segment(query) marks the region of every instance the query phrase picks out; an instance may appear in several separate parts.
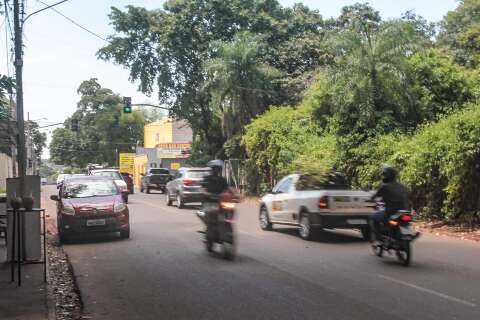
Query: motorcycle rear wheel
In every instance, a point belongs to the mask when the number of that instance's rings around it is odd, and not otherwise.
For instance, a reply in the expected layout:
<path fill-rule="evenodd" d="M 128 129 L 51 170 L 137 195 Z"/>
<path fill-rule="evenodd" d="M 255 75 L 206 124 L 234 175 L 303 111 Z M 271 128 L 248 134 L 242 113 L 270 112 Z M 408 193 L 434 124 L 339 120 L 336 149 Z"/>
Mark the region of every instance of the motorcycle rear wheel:
<path fill-rule="evenodd" d="M 223 258 L 226 260 L 233 260 L 235 257 L 235 247 L 233 243 L 225 242 L 223 244 Z"/>
<path fill-rule="evenodd" d="M 411 260 L 411 248 L 410 241 L 406 240 L 404 240 L 401 246 L 397 251 L 396 249 L 396 254 L 397 258 L 404 266 L 408 266 L 410 264 Z"/>

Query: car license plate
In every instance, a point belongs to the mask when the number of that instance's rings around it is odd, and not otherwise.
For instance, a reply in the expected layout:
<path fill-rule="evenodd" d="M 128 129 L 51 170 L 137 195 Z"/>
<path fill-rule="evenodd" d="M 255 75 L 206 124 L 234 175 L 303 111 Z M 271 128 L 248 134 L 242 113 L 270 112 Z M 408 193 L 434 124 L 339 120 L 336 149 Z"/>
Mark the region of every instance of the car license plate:
<path fill-rule="evenodd" d="M 106 220 L 104 219 L 90 219 L 92 220 L 87 220 L 86 225 L 89 226 L 104 226 L 106 224 Z"/>
<path fill-rule="evenodd" d="M 414 231 L 412 227 L 410 226 L 405 227 L 401 226 L 400 227 L 400 233 L 403 235 L 414 235 Z"/>
<path fill-rule="evenodd" d="M 367 224 L 367 221 L 364 219 L 347 219 L 347 223 L 349 224 L 356 225 L 363 225 Z"/>

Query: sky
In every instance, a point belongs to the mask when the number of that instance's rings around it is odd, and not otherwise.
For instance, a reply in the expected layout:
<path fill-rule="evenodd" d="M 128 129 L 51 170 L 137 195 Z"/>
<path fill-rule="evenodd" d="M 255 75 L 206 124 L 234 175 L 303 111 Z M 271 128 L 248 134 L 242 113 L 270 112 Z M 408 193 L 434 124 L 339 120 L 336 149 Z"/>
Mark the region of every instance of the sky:
<path fill-rule="evenodd" d="M 76 91 L 82 81 L 95 77 L 103 87 L 109 88 L 123 96 L 132 96 L 132 103 L 157 103 L 156 94 L 149 97 L 137 92 L 137 85 L 128 81 L 129 71 L 111 63 L 98 60 L 95 55 L 98 49 L 106 45 L 105 41 L 85 31 L 52 10 L 46 10 L 29 18 L 25 25 L 24 34 L 25 55 L 24 60 L 24 99 L 25 119 L 38 120 L 40 125 L 47 125 L 51 123 L 62 122 L 75 111 L 79 98 Z M 149 9 L 159 8 L 164 1 L 146 0 L 71 0 L 56 7 L 61 13 L 103 38 L 113 33 L 108 16 L 111 5 L 122 9 L 127 5 L 143 6 Z M 400 17 L 401 13 L 411 10 L 433 22 L 440 21 L 447 12 L 456 8 L 458 0 L 370 0 L 370 4 L 379 11 L 383 19 Z M 317 9 L 326 18 L 338 16 L 343 6 L 365 1 L 351 0 L 278 0 L 283 6 L 290 6 L 297 2 L 301 2 L 313 9 Z M 4 17 L 0 17 L 0 74 L 7 74 L 7 53 Z M 27 14 L 44 7 L 39 0 L 27 0 Z M 53 0 L 40 0 L 48 5 L 57 2 Z M 52 129 L 44 129 L 50 138 Z M 48 158 L 48 149 L 43 155 Z M 10 64 L 11 76 L 14 69 Z"/>

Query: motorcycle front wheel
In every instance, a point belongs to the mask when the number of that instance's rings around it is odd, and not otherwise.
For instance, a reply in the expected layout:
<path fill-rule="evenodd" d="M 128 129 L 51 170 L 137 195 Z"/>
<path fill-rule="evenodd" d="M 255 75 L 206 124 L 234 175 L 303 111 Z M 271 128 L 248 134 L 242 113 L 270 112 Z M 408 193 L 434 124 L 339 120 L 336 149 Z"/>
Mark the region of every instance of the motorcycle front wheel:
<path fill-rule="evenodd" d="M 396 252 L 397 259 L 405 266 L 407 266 L 410 264 L 411 260 L 411 248 L 410 241 L 406 240 L 404 240 L 401 246 Z"/>

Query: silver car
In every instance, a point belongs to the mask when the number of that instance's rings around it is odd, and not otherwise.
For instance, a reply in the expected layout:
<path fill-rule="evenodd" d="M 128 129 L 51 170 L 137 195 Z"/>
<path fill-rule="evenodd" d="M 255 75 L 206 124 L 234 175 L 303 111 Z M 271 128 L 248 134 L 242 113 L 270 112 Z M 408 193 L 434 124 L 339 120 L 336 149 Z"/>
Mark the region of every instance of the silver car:
<path fill-rule="evenodd" d="M 177 207 L 182 209 L 186 203 L 201 202 L 203 201 L 202 181 L 203 181 L 204 177 L 210 174 L 210 168 L 180 168 L 173 180 L 167 183 L 166 188 L 166 202 L 168 206 L 171 206 L 173 201 L 176 201 Z"/>

